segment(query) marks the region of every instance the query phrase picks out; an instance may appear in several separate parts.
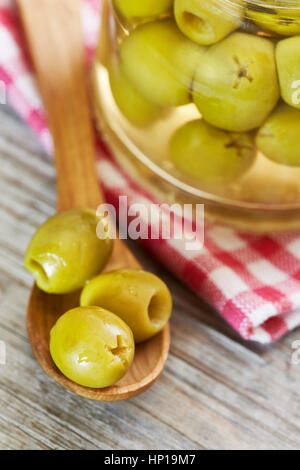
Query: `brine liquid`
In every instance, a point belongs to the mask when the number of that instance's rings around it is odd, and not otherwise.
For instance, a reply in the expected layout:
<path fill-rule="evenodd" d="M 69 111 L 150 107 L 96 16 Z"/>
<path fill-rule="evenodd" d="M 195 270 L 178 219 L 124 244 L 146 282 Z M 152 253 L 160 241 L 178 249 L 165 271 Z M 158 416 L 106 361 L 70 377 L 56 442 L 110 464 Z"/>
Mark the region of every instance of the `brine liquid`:
<path fill-rule="evenodd" d="M 130 153 L 137 157 L 137 161 L 145 163 L 154 173 L 169 175 L 172 182 L 176 181 L 178 185 L 182 184 L 201 192 L 205 195 L 205 199 L 219 200 L 239 206 L 253 206 L 270 209 L 287 208 L 300 208 L 300 169 L 288 167 L 274 163 L 258 152 L 251 168 L 239 178 L 230 183 L 214 185 L 208 185 L 194 179 L 188 178 L 177 170 L 172 163 L 168 150 L 170 138 L 177 129 L 187 122 L 201 117 L 195 105 L 193 104 L 167 110 L 163 117 L 150 126 L 143 128 L 138 128 L 131 124 L 121 113 L 115 103 L 110 87 L 107 66 L 107 59 L 111 54 L 115 54 L 119 43 L 127 33 L 126 26 L 122 25 L 115 15 L 112 22 L 112 10 L 103 14 L 102 29 L 98 56 L 94 70 L 94 85 L 97 89 L 95 107 L 98 115 L 118 138 Z"/>

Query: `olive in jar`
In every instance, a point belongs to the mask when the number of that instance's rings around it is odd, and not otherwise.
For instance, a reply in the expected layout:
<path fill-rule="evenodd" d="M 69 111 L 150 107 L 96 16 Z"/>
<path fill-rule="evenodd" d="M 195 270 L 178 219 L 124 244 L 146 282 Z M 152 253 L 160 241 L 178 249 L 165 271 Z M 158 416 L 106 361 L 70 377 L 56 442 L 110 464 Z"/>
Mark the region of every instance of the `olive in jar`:
<path fill-rule="evenodd" d="M 129 122 L 139 127 L 143 127 L 149 125 L 157 119 L 159 118 L 162 113 L 162 108 L 148 100 L 138 92 L 130 82 L 123 71 L 120 63 L 116 61 L 112 61 L 109 71 L 110 84 L 112 93 L 115 101 L 119 109 Z"/>
<path fill-rule="evenodd" d="M 238 28 L 243 18 L 244 12 L 243 2 L 240 0 L 236 0 L 229 5 L 223 7 L 223 3 L 218 0 L 175 0 L 174 7 L 175 18 L 179 28 L 184 34 L 197 43 L 204 45 L 211 45 L 221 40 Z"/>
<path fill-rule="evenodd" d="M 294 8 L 285 1 L 264 0 L 264 1 L 261 5 L 248 3 L 246 16 L 254 21 L 259 27 L 283 36 L 291 36 L 300 34 L 300 8 Z"/>
<path fill-rule="evenodd" d="M 173 5 L 174 0 L 113 0 L 113 4 L 115 9 L 125 18 L 133 22 L 143 19 L 155 17 L 168 13 L 171 13 Z"/>
<path fill-rule="evenodd" d="M 257 147 L 266 157 L 275 162 L 284 165 L 294 167 L 300 167 L 300 111 L 283 103 L 278 106 L 260 129 L 256 138 Z"/>
<path fill-rule="evenodd" d="M 236 32 L 220 42 L 210 47 L 206 52 L 202 54 L 193 81 L 193 93 L 194 101 L 204 119 L 213 126 L 233 132 L 245 132 L 260 127 L 279 101 L 280 92 L 275 61 L 275 47 L 271 40 L 239 32 Z"/>
<path fill-rule="evenodd" d="M 249 134 L 245 133 L 232 133 L 220 130 L 206 123 L 203 119 L 200 119 L 189 122 L 175 132 L 170 142 L 170 152 L 172 161 L 177 169 L 187 176 L 202 182 L 210 184 L 223 184 L 231 181 L 237 178 L 249 169 L 254 160 L 255 154 L 254 138 Z"/>
<path fill-rule="evenodd" d="M 281 94 L 284 101 L 291 106 L 300 109 L 300 36 L 297 36 L 285 39 L 278 42 L 276 49 L 276 56 L 277 66 L 281 90 Z"/>
<path fill-rule="evenodd" d="M 133 87 L 149 101 L 159 106 L 178 106 L 187 104 L 191 101 L 190 90 L 194 74 L 204 48 L 198 45 L 183 35 L 177 27 L 174 21 L 167 19 L 141 25 L 132 32 L 123 42 L 120 49 L 120 56 L 123 70 Z"/>

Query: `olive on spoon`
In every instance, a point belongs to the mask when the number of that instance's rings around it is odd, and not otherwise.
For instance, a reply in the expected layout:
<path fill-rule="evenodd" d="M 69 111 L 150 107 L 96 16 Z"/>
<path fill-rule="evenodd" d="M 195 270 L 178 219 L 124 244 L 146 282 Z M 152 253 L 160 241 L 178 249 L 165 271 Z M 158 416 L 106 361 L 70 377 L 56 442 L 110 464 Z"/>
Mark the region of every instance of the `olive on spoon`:
<path fill-rule="evenodd" d="M 79 0 L 17 0 L 28 44 L 54 143 L 57 174 L 58 212 L 75 208 L 88 208 L 96 209 L 104 200 L 96 177 L 94 135 L 89 106 L 88 88 L 84 62 L 84 53 Z M 71 381 L 58 370 L 51 357 L 49 347 L 50 331 L 61 315 L 79 305 L 79 293 L 62 295 L 53 295 L 47 294 L 34 286 L 30 298 L 27 314 L 27 327 L 32 348 L 38 362 L 47 375 L 67 389 L 89 399 L 101 401 L 118 401 L 136 396 L 147 390 L 158 378 L 162 372 L 167 359 L 170 343 L 170 332 L 168 324 L 158 335 L 146 342 L 137 345 L 134 361 L 126 376 L 113 386 L 103 389 L 86 388 Z M 116 239 L 112 256 L 107 266 L 106 271 L 128 268 L 140 270 L 141 266 L 123 242 Z"/>

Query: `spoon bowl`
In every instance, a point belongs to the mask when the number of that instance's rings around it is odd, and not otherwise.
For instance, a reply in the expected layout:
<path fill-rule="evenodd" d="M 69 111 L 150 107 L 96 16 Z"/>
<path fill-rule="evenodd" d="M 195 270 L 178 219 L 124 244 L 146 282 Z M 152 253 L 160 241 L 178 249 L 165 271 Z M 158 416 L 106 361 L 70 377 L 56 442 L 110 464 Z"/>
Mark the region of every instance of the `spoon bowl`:
<path fill-rule="evenodd" d="M 79 305 L 79 293 L 61 296 L 50 295 L 43 292 L 34 285 L 31 295 L 28 309 L 27 320 L 27 325 L 30 342 L 36 358 L 38 362 L 47 375 L 65 388 L 79 395 L 92 400 L 103 401 L 107 402 L 124 400 L 145 392 L 158 379 L 163 370 L 168 355 L 169 347 L 169 327 L 166 327 L 161 333 L 150 340 L 144 343 L 137 345 L 133 364 L 123 379 L 113 386 L 103 389 L 95 389 L 83 387 L 71 381 L 61 374 L 55 365 L 50 354 L 49 347 L 50 331 L 60 316 L 65 312 Z"/>
<path fill-rule="evenodd" d="M 87 207 L 96 209 L 104 201 L 96 174 L 95 161 L 94 129 L 91 119 L 86 72 L 85 67 L 79 0 L 17 0 L 18 5 L 45 108 L 54 144 L 57 175 L 58 211 L 70 209 Z M 144 343 L 137 345 L 135 357 L 130 369 L 120 382 L 110 387 L 103 389 L 92 389 L 80 386 L 66 378 L 56 367 L 51 357 L 49 348 L 50 332 L 59 317 L 67 311 L 79 305 L 79 292 L 67 295 L 48 295 L 34 286 L 30 298 L 27 315 L 27 325 L 30 342 L 37 361 L 48 376 L 67 389 L 85 398 L 101 401 L 117 401 L 131 398 L 144 392 L 159 378 L 165 366 L 170 345 L 170 332 L 169 325 L 157 336 Z M 119 239 L 115 241 L 113 254 L 105 271 L 110 271 L 123 268 L 141 269 L 141 266 L 125 244 Z"/>

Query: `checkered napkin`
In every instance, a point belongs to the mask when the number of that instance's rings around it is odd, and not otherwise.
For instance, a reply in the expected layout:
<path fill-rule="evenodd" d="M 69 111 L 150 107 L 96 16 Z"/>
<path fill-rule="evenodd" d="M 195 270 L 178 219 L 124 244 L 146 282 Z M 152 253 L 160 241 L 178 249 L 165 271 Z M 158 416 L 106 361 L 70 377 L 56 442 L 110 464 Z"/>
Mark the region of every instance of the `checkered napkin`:
<path fill-rule="evenodd" d="M 214 224 L 206 224 L 204 249 L 198 252 L 187 251 L 184 240 L 147 240 L 143 241 L 148 250 L 198 294 L 209 302 L 222 316 L 243 338 L 267 344 L 275 341 L 293 329 L 300 325 L 300 234 L 283 234 L 264 236 L 246 234 L 233 229 Z M 0 0 L 0 80 L 5 84 L 7 99 L 22 118 L 35 132 L 48 153 L 52 155 L 52 141 L 47 126 L 43 109 L 29 62 L 24 49 L 24 43 L 13 0 Z M 154 198 L 149 194 L 121 170 L 114 158 L 106 148 L 104 143 L 99 139 L 97 164 L 106 195 L 107 201 L 117 206 L 119 195 L 126 195 L 130 203 L 152 204 Z M 82 9 L 86 48 L 88 61 L 92 61 L 98 34 L 101 0 L 83 0 Z"/>

